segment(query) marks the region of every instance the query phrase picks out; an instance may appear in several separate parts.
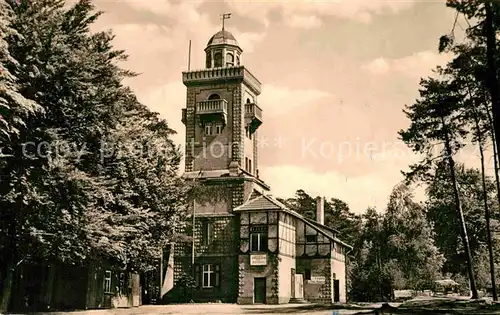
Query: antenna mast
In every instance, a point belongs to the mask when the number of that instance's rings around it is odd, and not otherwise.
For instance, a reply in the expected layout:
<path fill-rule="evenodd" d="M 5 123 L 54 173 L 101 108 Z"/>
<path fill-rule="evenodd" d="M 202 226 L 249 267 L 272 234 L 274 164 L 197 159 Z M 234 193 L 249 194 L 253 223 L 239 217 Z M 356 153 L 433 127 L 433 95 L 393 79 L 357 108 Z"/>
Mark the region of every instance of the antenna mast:
<path fill-rule="evenodd" d="M 191 40 L 189 40 L 188 58 L 188 71 L 190 70 L 191 58 Z"/>
<path fill-rule="evenodd" d="M 227 19 L 231 18 L 231 13 L 223 13 L 222 15 L 221 13 L 222 25 L 222 31 L 226 30 L 225 29 L 225 19 Z M 223 40 L 225 40 L 225 35 L 223 31 Z"/>

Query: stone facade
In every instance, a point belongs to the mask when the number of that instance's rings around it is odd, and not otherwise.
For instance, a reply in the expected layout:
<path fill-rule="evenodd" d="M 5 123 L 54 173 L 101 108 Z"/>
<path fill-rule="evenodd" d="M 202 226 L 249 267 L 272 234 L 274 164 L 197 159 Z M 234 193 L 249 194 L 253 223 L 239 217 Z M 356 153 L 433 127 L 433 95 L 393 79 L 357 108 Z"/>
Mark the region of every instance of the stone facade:
<path fill-rule="evenodd" d="M 265 303 L 278 304 L 304 299 L 313 302 L 345 302 L 346 296 L 345 249 L 350 247 L 337 239 L 337 232 L 326 227 L 320 222 L 313 222 L 292 211 L 269 195 L 270 188 L 258 177 L 258 159 L 257 131 L 262 122 L 262 111 L 257 104 L 257 98 L 261 91 L 260 82 L 244 67 L 240 64 L 241 50 L 233 36 L 224 30 L 213 36 L 205 50 L 207 54 L 207 69 L 183 72 L 183 81 L 187 88 L 186 107 L 183 111 L 182 120 L 186 127 L 185 177 L 203 182 L 207 197 L 193 202 L 190 222 L 184 233 L 193 239 L 174 244 L 173 272 L 167 272 L 166 277 L 175 285 L 164 295 L 173 300 L 185 294 L 185 279 L 191 277 L 196 282 L 188 299 L 201 302 L 213 301 L 236 302 L 243 304 Z"/>

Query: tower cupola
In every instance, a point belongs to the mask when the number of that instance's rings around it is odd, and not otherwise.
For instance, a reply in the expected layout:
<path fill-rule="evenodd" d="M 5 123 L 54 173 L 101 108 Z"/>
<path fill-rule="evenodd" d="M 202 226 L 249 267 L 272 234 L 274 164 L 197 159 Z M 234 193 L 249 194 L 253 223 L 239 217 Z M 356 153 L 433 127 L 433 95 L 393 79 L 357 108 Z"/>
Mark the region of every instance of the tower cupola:
<path fill-rule="evenodd" d="M 241 62 L 241 58 L 242 50 L 234 36 L 229 32 L 223 29 L 219 31 L 210 38 L 205 49 L 206 55 L 206 68 L 231 67 L 236 66 L 240 66 Z"/>

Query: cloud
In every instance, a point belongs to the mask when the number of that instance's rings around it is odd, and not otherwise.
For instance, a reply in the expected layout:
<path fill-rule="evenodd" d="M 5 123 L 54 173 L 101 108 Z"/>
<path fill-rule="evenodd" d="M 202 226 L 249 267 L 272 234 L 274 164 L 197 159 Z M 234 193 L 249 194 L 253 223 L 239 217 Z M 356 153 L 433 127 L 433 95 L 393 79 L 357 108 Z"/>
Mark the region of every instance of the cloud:
<path fill-rule="evenodd" d="M 265 118 L 279 116 L 296 108 L 314 104 L 315 102 L 334 97 L 334 95 L 324 91 L 312 89 L 293 89 L 286 87 L 267 84 L 262 87 L 262 95 L 259 101 L 264 112 Z"/>
<path fill-rule="evenodd" d="M 231 31 L 237 40 L 239 45 L 243 49 L 244 53 L 248 53 L 253 52 L 256 45 L 257 44 L 264 39 L 265 35 L 265 33 L 246 32 L 240 32 L 238 29 L 234 28 L 235 29 L 231 29 Z"/>
<path fill-rule="evenodd" d="M 186 97 L 186 88 L 181 81 L 173 81 L 158 87 L 152 88 L 148 90 L 138 91 L 136 93 L 140 102 L 152 109 L 151 110 L 159 113 L 162 118 L 166 119 L 169 124 L 169 126 L 177 132 L 172 138 L 176 144 L 184 145 L 185 139 L 185 128 L 181 121 L 181 109 L 185 107 Z"/>
<path fill-rule="evenodd" d="M 398 73 L 409 77 L 418 79 L 432 74 L 432 71 L 439 65 L 443 66 L 452 59 L 452 54 L 441 54 L 430 51 L 422 51 L 408 56 L 396 59 L 377 58 L 369 63 L 362 66 L 364 70 L 374 75 L 381 75 Z"/>
<path fill-rule="evenodd" d="M 199 21 L 202 17 L 196 10 L 203 4 L 203 1 L 192 0 L 188 1 L 175 2 L 163 0 L 150 0 L 146 1 L 130 0 L 123 0 L 120 2 L 126 4 L 135 9 L 140 10 L 148 11 L 155 14 L 160 15 L 167 16 L 174 19 L 178 20 L 183 23 L 188 24 Z"/>
<path fill-rule="evenodd" d="M 311 29 L 318 28 L 322 26 L 323 22 L 321 19 L 314 15 L 292 15 L 285 18 L 286 20 L 286 24 L 292 27 L 307 29 Z"/>
<path fill-rule="evenodd" d="M 118 36 L 124 40 L 132 40 L 137 42 L 135 46 L 142 48 L 147 47 L 147 51 L 157 51 L 160 47 L 160 51 L 177 50 L 181 47 L 185 47 L 186 43 L 191 39 L 194 45 L 206 47 L 205 45 L 213 34 L 219 30 L 220 25 L 213 25 L 208 14 L 199 12 L 199 8 L 203 3 L 203 1 L 194 0 L 178 2 L 174 2 L 163 0 L 149 0 L 144 2 L 135 0 L 124 0 L 127 5 L 136 10 L 149 12 L 162 17 L 163 21 L 170 27 L 160 26 L 154 27 L 154 24 L 114 25 L 113 28 Z M 232 27 L 230 31 L 234 34 L 240 45 L 247 52 L 252 52 L 256 43 L 260 41 L 265 37 L 265 33 L 247 32 L 242 32 L 236 28 Z M 193 53 L 203 53 L 203 49 L 199 49 Z"/>
<path fill-rule="evenodd" d="M 373 16 L 379 14 L 396 14 L 402 11 L 410 8 L 415 4 L 416 0 L 395 0 L 391 1 L 385 0 L 335 0 L 331 1 L 317 0 L 294 0 L 286 1 L 258 2 L 251 2 L 240 0 L 233 1 L 227 0 L 226 2 L 234 12 L 249 17 L 254 17 L 265 25 L 269 25 L 268 17 L 270 12 L 275 11 L 280 11 L 285 18 L 284 21 L 288 26 L 294 27 L 305 28 L 318 27 L 320 22 L 324 19 L 333 17 L 345 19 L 350 19 L 365 23 L 371 22 Z"/>
<path fill-rule="evenodd" d="M 373 74 L 386 74 L 390 69 L 390 64 L 383 58 L 377 58 L 368 64 L 363 66 L 363 68 Z"/>
<path fill-rule="evenodd" d="M 173 38 L 172 37 L 172 30 L 164 26 L 155 24 L 117 24 L 112 27 L 113 32 L 116 36 L 114 42 L 117 45 L 121 47 L 127 47 L 127 53 L 135 55 L 138 54 L 155 54 L 169 52 L 177 49 Z M 143 43 L 147 43 L 147 45 L 143 45 Z"/>

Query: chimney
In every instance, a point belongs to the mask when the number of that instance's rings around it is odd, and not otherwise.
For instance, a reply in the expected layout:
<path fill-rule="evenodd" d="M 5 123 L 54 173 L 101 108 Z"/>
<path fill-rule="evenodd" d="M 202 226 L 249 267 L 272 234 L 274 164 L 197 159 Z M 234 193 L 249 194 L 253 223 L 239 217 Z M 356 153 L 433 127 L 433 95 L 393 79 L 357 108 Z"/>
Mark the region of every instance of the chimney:
<path fill-rule="evenodd" d="M 317 211 L 316 212 L 316 221 L 320 224 L 324 225 L 324 201 L 325 201 L 324 197 L 317 197 L 316 200 Z"/>

